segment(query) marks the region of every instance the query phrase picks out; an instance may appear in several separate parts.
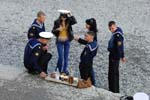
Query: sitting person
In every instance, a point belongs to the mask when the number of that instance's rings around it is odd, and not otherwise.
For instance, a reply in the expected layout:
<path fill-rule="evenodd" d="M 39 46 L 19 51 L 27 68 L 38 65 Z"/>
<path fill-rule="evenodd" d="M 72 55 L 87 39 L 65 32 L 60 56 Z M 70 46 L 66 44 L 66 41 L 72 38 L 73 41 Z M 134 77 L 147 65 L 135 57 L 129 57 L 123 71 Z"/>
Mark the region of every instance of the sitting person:
<path fill-rule="evenodd" d="M 41 78 L 45 78 L 47 73 L 47 69 L 48 63 L 52 56 L 51 54 L 47 52 L 47 49 L 43 48 L 48 43 L 50 38 L 53 36 L 52 33 L 42 32 L 39 34 L 40 38 L 38 39 L 34 39 L 36 38 L 30 39 L 25 48 L 24 57 L 24 65 L 26 69 L 27 69 L 29 73 L 39 73 Z"/>
<path fill-rule="evenodd" d="M 87 42 L 86 46 L 81 54 L 80 59 L 81 60 L 79 66 L 81 78 L 84 80 L 88 80 L 90 77 L 91 82 L 92 81 L 91 79 L 92 77 L 91 72 L 93 64 L 93 58 L 96 56 L 98 47 L 97 42 L 94 40 L 95 34 L 93 31 L 90 31 L 85 34 L 85 39 L 88 43 Z M 79 42 L 80 38 L 76 37 L 75 36 L 75 41 L 76 39 L 79 43 L 81 42 Z"/>

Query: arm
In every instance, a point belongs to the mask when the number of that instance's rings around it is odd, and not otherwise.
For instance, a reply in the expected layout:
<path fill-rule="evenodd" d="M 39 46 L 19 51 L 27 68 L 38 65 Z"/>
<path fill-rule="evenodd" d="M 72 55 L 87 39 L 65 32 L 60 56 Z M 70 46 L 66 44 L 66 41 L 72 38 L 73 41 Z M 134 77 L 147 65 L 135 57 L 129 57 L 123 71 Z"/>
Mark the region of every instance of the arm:
<path fill-rule="evenodd" d="M 34 49 L 31 56 L 32 61 L 33 65 L 32 67 L 37 71 L 40 73 L 43 71 L 39 65 L 38 66 L 38 61 L 41 54 L 41 46 L 38 46 L 35 48 Z"/>
<path fill-rule="evenodd" d="M 86 45 L 88 42 L 86 40 L 79 38 L 78 41 L 80 44 Z"/>
<path fill-rule="evenodd" d="M 73 25 L 77 23 L 77 21 L 74 16 L 70 16 L 69 18 L 70 22 L 70 25 Z"/>
<path fill-rule="evenodd" d="M 116 40 L 117 50 L 121 59 L 125 58 L 124 57 L 124 51 L 123 38 L 120 34 L 116 34 Z"/>
<path fill-rule="evenodd" d="M 28 39 L 33 38 L 35 38 L 35 35 L 37 31 L 36 32 L 36 27 L 33 26 L 29 28 L 27 36 L 28 36 Z"/>
<path fill-rule="evenodd" d="M 56 20 L 54 23 L 54 27 L 53 27 L 52 32 L 57 38 L 59 33 L 59 30 L 56 29 L 58 29 Z"/>

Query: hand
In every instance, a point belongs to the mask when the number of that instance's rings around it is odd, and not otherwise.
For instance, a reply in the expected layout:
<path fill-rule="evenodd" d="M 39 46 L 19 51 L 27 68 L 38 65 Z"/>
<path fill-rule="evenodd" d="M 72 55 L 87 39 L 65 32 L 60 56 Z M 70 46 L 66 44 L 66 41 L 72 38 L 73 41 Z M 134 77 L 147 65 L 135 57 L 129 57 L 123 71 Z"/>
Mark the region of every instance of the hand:
<path fill-rule="evenodd" d="M 41 78 L 44 78 L 48 75 L 44 72 L 41 72 L 40 75 Z"/>
<path fill-rule="evenodd" d="M 45 51 L 48 50 L 48 46 L 44 46 L 42 49 Z"/>
<path fill-rule="evenodd" d="M 125 58 L 121 58 L 121 60 L 124 64 L 126 62 L 126 58 L 124 57 Z"/>
<path fill-rule="evenodd" d="M 62 31 L 62 27 L 60 27 L 55 30 L 57 31 Z"/>
<path fill-rule="evenodd" d="M 71 12 L 67 14 L 69 18 L 70 17 L 72 16 Z"/>
<path fill-rule="evenodd" d="M 74 38 L 74 40 L 78 41 L 79 40 L 79 36 L 77 35 L 75 35 Z"/>

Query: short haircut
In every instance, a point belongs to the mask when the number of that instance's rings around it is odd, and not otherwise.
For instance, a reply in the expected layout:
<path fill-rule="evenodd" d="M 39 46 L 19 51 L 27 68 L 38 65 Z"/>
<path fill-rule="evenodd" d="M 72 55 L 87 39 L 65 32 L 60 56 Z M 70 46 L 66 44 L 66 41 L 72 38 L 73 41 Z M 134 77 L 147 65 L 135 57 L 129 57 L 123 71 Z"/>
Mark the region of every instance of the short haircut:
<path fill-rule="evenodd" d="M 39 11 L 37 14 L 37 17 L 46 16 L 46 15 L 43 11 Z"/>
<path fill-rule="evenodd" d="M 87 34 L 92 36 L 95 37 L 95 32 L 91 31 L 88 31 Z"/>
<path fill-rule="evenodd" d="M 108 26 L 111 27 L 112 25 L 116 25 L 116 22 L 114 21 L 109 21 Z"/>

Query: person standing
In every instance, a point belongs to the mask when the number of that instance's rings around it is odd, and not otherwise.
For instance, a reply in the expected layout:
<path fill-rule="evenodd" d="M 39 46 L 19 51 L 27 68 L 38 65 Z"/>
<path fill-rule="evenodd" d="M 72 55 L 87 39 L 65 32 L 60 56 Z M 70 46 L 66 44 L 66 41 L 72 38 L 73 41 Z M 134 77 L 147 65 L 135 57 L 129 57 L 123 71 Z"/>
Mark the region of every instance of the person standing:
<path fill-rule="evenodd" d="M 86 40 L 88 42 L 85 47 L 81 54 L 80 58 L 80 62 L 79 67 L 80 71 L 81 79 L 88 80 L 89 77 L 92 82 L 92 75 L 91 71 L 93 70 L 92 65 L 93 67 L 93 60 L 97 53 L 98 45 L 97 46 L 97 41 L 94 40 L 95 34 L 93 31 L 88 31 L 85 35 L 85 39 L 83 40 Z M 78 38 L 75 39 L 79 41 L 80 39 L 81 38 L 76 39 Z"/>
<path fill-rule="evenodd" d="M 94 32 L 95 36 L 94 34 L 94 41 L 97 41 L 97 34 L 98 30 L 97 27 L 97 23 L 95 19 L 93 18 L 88 18 L 90 19 L 86 19 L 85 24 L 86 22 L 85 26 L 88 31 L 90 31 Z M 91 76 L 92 85 L 96 86 L 96 82 L 94 69 L 92 65 Z M 77 39 L 79 43 L 85 45 L 89 44 L 87 43 L 89 42 L 84 39 L 80 38 L 76 35 L 75 38 L 76 41 Z"/>
<path fill-rule="evenodd" d="M 118 28 L 115 21 L 110 21 L 108 24 L 109 29 L 112 33 L 112 35 L 110 39 L 108 44 L 109 58 L 109 69 L 108 76 L 109 90 L 115 93 L 119 93 L 119 63 L 121 59 L 123 63 L 124 62 L 126 61 L 124 54 L 124 37 L 122 29 L 119 26 Z"/>
<path fill-rule="evenodd" d="M 72 41 L 74 37 L 73 34 L 72 25 L 76 24 L 77 22 L 74 16 L 73 17 L 69 11 L 62 10 L 58 12 L 60 12 L 60 15 L 58 19 L 54 22 L 54 26 L 52 30 L 52 32 L 56 37 L 56 42 L 58 53 L 58 60 L 56 70 L 58 69 L 61 74 L 64 74 L 69 75 L 68 66 L 68 59 L 70 46 L 70 42 Z"/>
<path fill-rule="evenodd" d="M 48 63 L 52 56 L 52 54 L 47 52 L 47 49 L 46 51 L 44 47 L 43 49 L 43 44 L 45 47 L 49 41 L 49 40 L 53 35 L 52 33 L 42 32 L 38 35 L 40 36 L 39 39 L 35 39 L 35 38 L 30 39 L 25 48 L 24 55 L 24 65 L 26 69 L 27 69 L 30 74 L 34 74 L 35 73 L 40 74 L 40 77 L 45 78 L 47 73 L 47 71 Z"/>
<path fill-rule="evenodd" d="M 27 38 L 28 36 L 28 39 L 34 38 L 38 39 L 39 37 L 39 33 L 41 32 L 45 32 L 45 25 L 44 24 L 46 16 L 44 12 L 43 11 L 39 11 L 37 14 L 37 17 L 33 22 L 31 26 L 28 31 Z"/>

